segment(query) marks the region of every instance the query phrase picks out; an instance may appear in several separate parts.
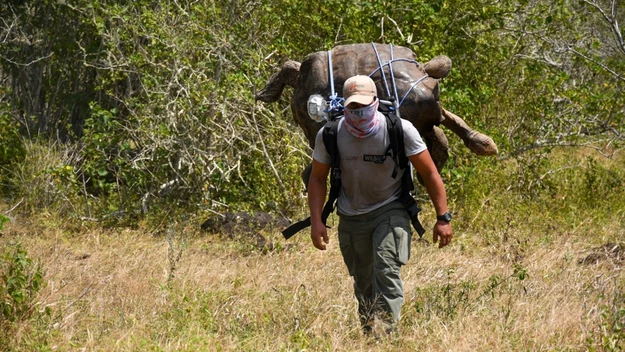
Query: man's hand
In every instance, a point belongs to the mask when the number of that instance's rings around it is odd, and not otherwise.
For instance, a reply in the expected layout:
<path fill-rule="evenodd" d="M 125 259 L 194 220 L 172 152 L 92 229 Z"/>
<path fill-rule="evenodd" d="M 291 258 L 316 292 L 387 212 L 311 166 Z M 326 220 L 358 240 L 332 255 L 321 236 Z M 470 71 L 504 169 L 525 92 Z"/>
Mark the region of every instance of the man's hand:
<path fill-rule="evenodd" d="M 451 242 L 453 236 L 453 232 L 451 224 L 447 222 L 438 220 L 435 225 L 433 231 L 433 243 L 439 242 L 439 249 L 447 245 Z M 438 241 L 440 237 L 440 242 Z"/>
<path fill-rule="evenodd" d="M 311 224 L 311 237 L 313 244 L 317 249 L 322 250 L 326 250 L 326 245 L 330 242 L 327 233 L 327 229 L 325 225 L 321 222 Z"/>

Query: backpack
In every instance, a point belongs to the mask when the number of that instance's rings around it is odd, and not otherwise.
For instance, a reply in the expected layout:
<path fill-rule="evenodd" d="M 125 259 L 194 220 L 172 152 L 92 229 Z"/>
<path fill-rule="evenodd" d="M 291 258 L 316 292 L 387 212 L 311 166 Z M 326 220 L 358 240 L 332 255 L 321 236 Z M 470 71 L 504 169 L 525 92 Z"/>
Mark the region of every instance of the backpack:
<path fill-rule="evenodd" d="M 327 150 L 331 157 L 330 180 L 330 188 L 328 199 L 325 204 L 322 211 L 322 220 L 325 225 L 328 217 L 335 209 L 341 186 L 341 181 L 340 158 L 337 140 L 337 133 L 338 127 L 341 117 L 335 115 L 330 118 L 323 128 L 323 142 Z M 386 151 L 385 155 L 391 157 L 395 163 L 391 177 L 396 178 L 399 170 L 409 168 L 409 160 L 405 154 L 402 123 L 394 108 L 389 105 L 381 103 L 378 110 L 386 117 L 387 123 L 387 129 L 390 141 L 389 145 Z M 418 218 L 418 214 L 421 210 L 418 206 L 412 194 L 414 190 L 414 184 L 412 178 L 411 172 L 404 172 L 402 177 L 401 190 L 399 201 L 403 204 L 419 237 L 422 237 L 425 231 Z M 311 225 L 310 216 L 306 219 L 293 224 L 282 232 L 284 238 L 288 239 L 303 229 Z"/>

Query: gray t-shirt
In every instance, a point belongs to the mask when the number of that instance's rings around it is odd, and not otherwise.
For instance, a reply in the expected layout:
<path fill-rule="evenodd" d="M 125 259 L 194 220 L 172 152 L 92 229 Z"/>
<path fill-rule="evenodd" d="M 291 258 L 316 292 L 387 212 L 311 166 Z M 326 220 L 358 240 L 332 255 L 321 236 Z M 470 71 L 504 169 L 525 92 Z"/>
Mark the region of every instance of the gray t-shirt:
<path fill-rule="evenodd" d="M 342 185 L 338 200 L 338 209 L 340 213 L 349 216 L 367 213 L 398 199 L 401 186 L 402 170 L 400 170 L 396 178 L 392 178 L 392 174 L 395 164 L 392 158 L 384 155 L 390 143 L 386 125 L 388 120 L 379 112 L 380 126 L 375 134 L 360 139 L 353 136 L 344 128 L 344 118 L 339 122 L 337 134 L 337 143 L 341 159 L 340 164 Z M 427 148 L 416 128 L 408 121 L 401 119 L 404 136 L 404 142 L 406 157 L 422 153 Z M 331 158 L 323 142 L 323 128 L 317 133 L 313 156 L 315 160 L 323 164 L 331 164 Z"/>

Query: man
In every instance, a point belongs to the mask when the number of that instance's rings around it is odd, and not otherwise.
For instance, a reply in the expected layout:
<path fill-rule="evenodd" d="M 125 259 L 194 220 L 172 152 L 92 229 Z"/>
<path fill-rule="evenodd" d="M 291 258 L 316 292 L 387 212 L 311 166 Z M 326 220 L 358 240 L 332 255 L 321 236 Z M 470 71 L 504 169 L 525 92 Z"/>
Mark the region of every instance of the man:
<path fill-rule="evenodd" d="M 345 82 L 343 90 L 345 101 L 344 117 L 338 125 L 337 136 L 342 184 L 337 204 L 339 219 L 338 233 L 340 249 L 345 263 L 354 281 L 354 290 L 359 305 L 358 310 L 361 322 L 366 333 L 383 331 L 387 333 L 394 331 L 400 316 L 400 309 L 404 301 L 403 283 L 400 277 L 400 266 L 406 264 L 410 254 L 411 224 L 407 211 L 398 199 L 401 188 L 401 171 L 395 178 L 391 177 L 395 165 L 393 159 L 385 156 L 389 142 L 386 117 L 377 110 L 379 103 L 374 82 L 367 76 L 353 76 Z M 448 211 L 445 187 L 424 143 L 415 127 L 409 121 L 401 120 L 404 134 L 404 143 L 406 156 L 422 177 L 426 189 L 439 216 L 433 231 L 433 239 L 441 248 L 449 244 L 452 238 L 451 216 Z M 327 191 L 326 181 L 330 170 L 331 158 L 324 144 L 321 128 L 316 137 L 311 176 L 308 187 L 308 199 L 311 218 L 311 237 L 314 247 L 324 251 L 329 240 L 321 215 Z M 410 172 L 409 168 L 402 172 Z"/>

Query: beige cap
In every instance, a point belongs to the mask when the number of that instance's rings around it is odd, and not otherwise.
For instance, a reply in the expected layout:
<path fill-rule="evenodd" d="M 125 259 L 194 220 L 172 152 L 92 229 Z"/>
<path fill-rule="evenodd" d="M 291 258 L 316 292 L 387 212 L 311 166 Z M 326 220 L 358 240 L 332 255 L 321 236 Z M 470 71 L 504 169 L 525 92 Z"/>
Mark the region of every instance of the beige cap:
<path fill-rule="evenodd" d="M 354 102 L 365 105 L 370 105 L 374 100 L 377 95 L 377 92 L 375 84 L 369 76 L 363 75 L 357 75 L 346 80 L 343 87 L 343 95 L 345 99 L 344 106 L 348 106 L 350 103 Z"/>

